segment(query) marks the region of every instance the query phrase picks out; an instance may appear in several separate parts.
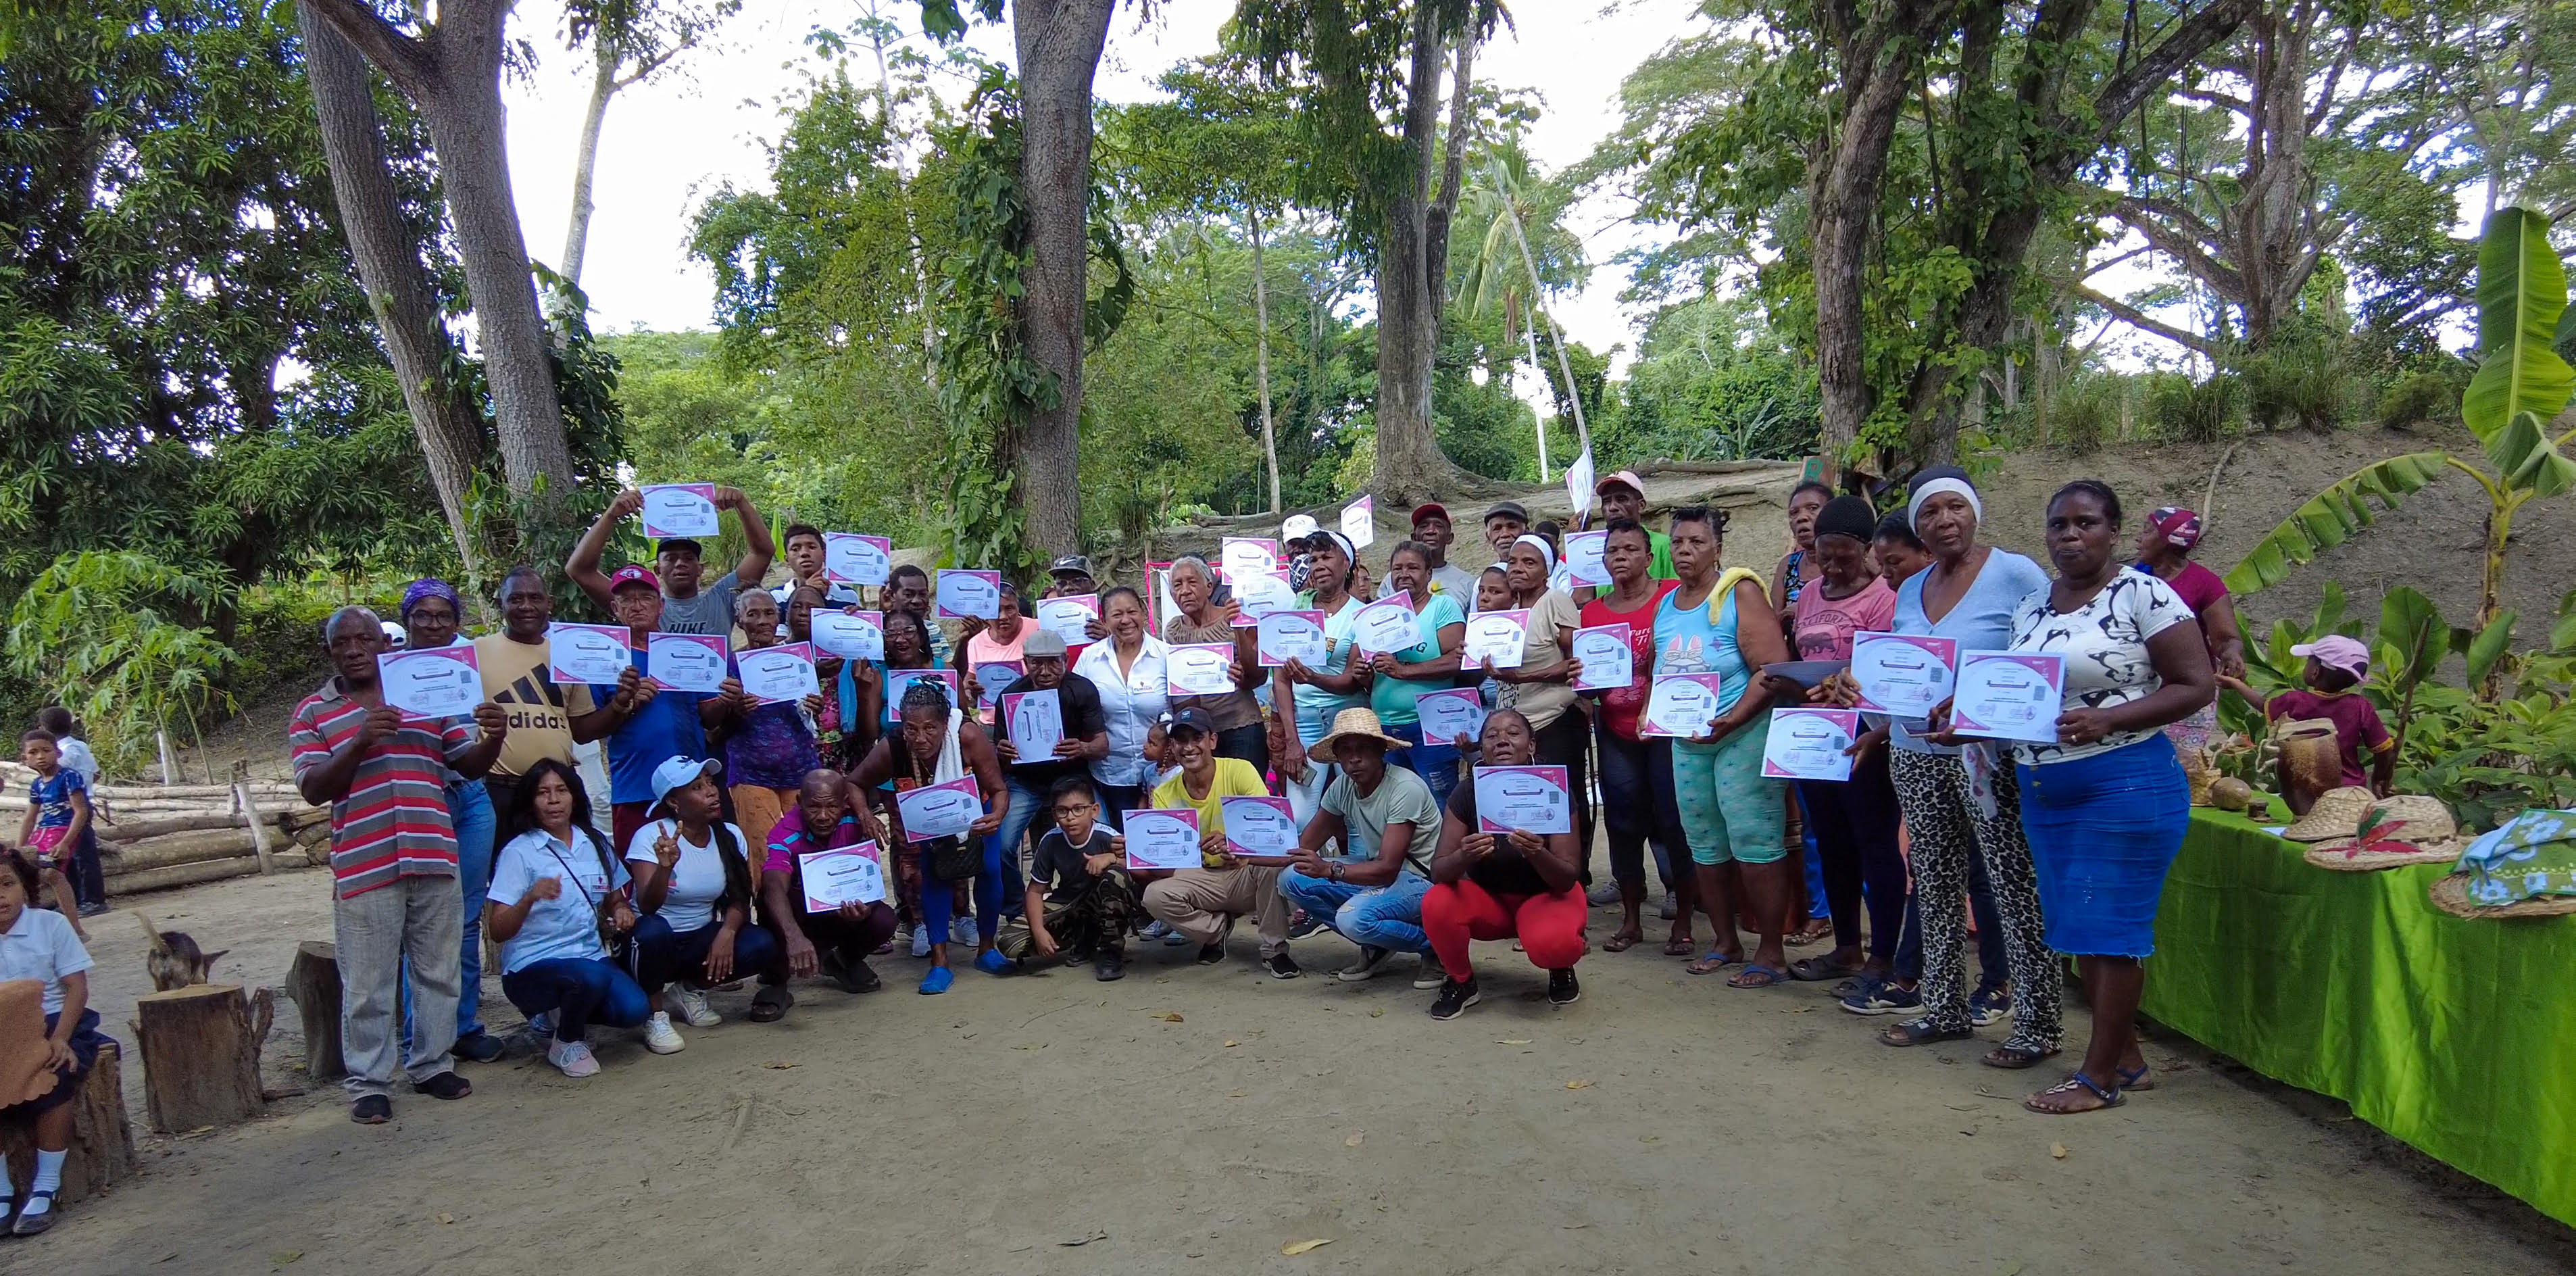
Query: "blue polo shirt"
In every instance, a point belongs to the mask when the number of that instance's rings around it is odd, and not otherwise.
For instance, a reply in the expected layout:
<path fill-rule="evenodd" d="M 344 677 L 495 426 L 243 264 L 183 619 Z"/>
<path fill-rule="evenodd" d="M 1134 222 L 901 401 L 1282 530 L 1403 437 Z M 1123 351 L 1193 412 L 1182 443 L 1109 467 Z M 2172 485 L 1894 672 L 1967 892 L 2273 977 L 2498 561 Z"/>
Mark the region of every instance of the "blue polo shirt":
<path fill-rule="evenodd" d="M 698 707 L 705 694 L 663 689 L 639 712 L 603 741 L 611 779 L 611 803 L 649 802 L 653 800 L 652 772 L 664 761 L 676 756 L 706 758 L 706 741 Z M 615 685 L 589 685 L 583 689 L 590 703 L 570 707 L 575 716 L 611 702 L 616 693 Z M 648 651 L 630 648 L 630 664 L 641 675 L 650 675 Z"/>

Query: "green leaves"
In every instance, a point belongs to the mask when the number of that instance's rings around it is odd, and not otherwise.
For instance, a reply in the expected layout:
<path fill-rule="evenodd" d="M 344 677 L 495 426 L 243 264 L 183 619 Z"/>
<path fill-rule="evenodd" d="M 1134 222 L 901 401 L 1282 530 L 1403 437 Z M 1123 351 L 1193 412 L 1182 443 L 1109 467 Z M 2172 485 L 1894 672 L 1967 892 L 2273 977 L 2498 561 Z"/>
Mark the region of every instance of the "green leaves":
<path fill-rule="evenodd" d="M 2377 656 L 2386 677 L 2400 687 L 2430 680 L 2443 659 L 2451 652 L 2452 631 L 2430 599 L 2412 588 L 2402 586 L 2391 589 L 2383 598 L 2381 619 L 2377 637 Z"/>
<path fill-rule="evenodd" d="M 2566 276 L 2548 236 L 2549 220 L 2528 209 L 2507 206 L 2490 216 L 2481 239 L 2477 287 L 2480 365 L 2463 398 L 2463 419 L 2509 484 L 2546 497 L 2576 487 L 2576 464 L 2559 455 L 2550 443 L 2546 428 L 2576 393 L 2576 372 L 2552 349 L 2566 305 Z"/>
<path fill-rule="evenodd" d="M 2392 457 L 2369 465 L 2310 499 L 2270 533 L 2224 575 L 2230 591 L 2241 596 L 2260 591 L 2284 580 L 2294 566 L 2305 564 L 2375 521 L 2374 503 L 2380 510 L 2396 509 L 2404 497 L 2432 482 L 2449 463 L 2448 454 L 2437 450 Z"/>
<path fill-rule="evenodd" d="M 231 586 L 219 577 L 196 575 L 144 554 L 91 551 L 63 556 L 32 582 L 10 610 L 6 642 L 8 671 L 35 684 L 87 722 L 93 743 L 112 770 L 136 766 L 151 753 L 154 731 L 184 723 L 196 725 L 207 708 L 230 705 L 214 684 L 236 661 L 235 653 L 204 628 L 174 617 L 200 616 L 232 599 Z"/>

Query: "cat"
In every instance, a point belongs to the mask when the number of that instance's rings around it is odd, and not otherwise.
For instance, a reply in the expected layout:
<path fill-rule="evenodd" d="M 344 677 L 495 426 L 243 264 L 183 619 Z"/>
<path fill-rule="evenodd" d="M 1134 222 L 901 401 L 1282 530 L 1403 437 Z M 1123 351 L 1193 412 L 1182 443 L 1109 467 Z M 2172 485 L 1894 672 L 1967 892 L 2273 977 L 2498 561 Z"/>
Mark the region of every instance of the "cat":
<path fill-rule="evenodd" d="M 138 911 L 131 913 L 145 928 L 151 946 L 146 956 L 147 970 L 157 992 L 167 992 L 193 985 L 206 983 L 211 965 L 230 950 L 205 953 L 187 932 L 162 931 L 144 914 Z"/>

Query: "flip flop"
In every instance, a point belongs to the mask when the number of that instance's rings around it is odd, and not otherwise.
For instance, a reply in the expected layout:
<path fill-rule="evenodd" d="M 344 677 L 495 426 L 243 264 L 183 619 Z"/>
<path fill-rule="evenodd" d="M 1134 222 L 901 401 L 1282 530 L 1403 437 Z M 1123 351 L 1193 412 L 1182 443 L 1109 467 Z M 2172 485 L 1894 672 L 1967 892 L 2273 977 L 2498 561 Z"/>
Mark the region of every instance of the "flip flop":
<path fill-rule="evenodd" d="M 751 1022 L 768 1023 L 779 1021 L 794 1004 L 793 993 L 786 988 L 775 986 L 765 986 L 756 992 L 747 1017 Z"/>
<path fill-rule="evenodd" d="M 1698 975 L 1713 974 L 1744 959 L 1739 955 L 1727 955 L 1717 951 L 1710 951 L 1686 968 L 1687 973 Z"/>
<path fill-rule="evenodd" d="M 1832 963 L 1823 958 L 1803 958 L 1788 966 L 1788 974 L 1793 979 L 1804 982 L 1819 982 L 1856 977 L 1863 973 L 1860 967 L 1842 963 Z"/>
<path fill-rule="evenodd" d="M 2008 1043 L 1980 1056 L 1980 1062 L 1987 1066 L 2007 1070 L 2024 1070 L 2060 1053 L 2058 1048 L 2042 1050 Z"/>
<path fill-rule="evenodd" d="M 1602 951 L 1609 953 L 1623 952 L 1642 941 L 1643 936 L 1622 932 L 1611 937 L 1603 942 Z"/>
<path fill-rule="evenodd" d="M 2156 1088 L 2156 1083 L 2150 1075 L 2150 1068 L 2143 1064 L 2134 1070 L 2116 1069 L 2119 1077 L 2119 1087 L 2123 1092 L 2134 1091 L 2149 1091 Z"/>
<path fill-rule="evenodd" d="M 1769 988 L 1789 981 L 1789 976 L 1783 971 L 1765 964 L 1756 963 L 1748 966 L 1727 981 L 1727 986 L 1731 988 L 1754 990 Z"/>
<path fill-rule="evenodd" d="M 1696 951 L 1695 940 L 1685 939 L 1669 940 L 1663 947 L 1663 955 L 1675 957 L 1692 956 Z"/>

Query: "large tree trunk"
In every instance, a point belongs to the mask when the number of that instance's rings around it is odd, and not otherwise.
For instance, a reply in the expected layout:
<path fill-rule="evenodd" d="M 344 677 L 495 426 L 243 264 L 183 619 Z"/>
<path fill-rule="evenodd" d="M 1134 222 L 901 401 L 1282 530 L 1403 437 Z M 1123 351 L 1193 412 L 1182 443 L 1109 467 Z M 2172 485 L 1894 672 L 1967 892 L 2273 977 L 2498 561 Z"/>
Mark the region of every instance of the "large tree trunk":
<path fill-rule="evenodd" d="M 1443 162 L 1443 188 L 1435 198 L 1431 188 L 1433 146 L 1438 133 L 1443 44 L 1433 4 L 1416 5 L 1403 137 L 1412 170 L 1403 193 L 1388 197 L 1377 262 L 1378 379 L 1373 490 L 1386 499 L 1408 499 L 1453 489 L 1462 473 L 1439 449 L 1433 420 L 1431 382 L 1440 329 L 1448 229 L 1458 199 L 1475 35 L 1471 29 L 1459 35 L 1447 153 Z"/>
<path fill-rule="evenodd" d="M 1021 308 L 1022 340 L 1032 360 L 1056 378 L 1058 401 L 1022 426 L 1011 452 L 1016 465 L 1015 488 L 1025 514 L 1025 539 L 1051 556 L 1079 552 L 1081 524 L 1077 468 L 1087 292 L 1088 212 L 1093 134 L 1093 81 L 1115 0 L 1014 0 L 1012 14 L 1022 96 L 1022 186 L 1027 208 L 1029 259 Z"/>
<path fill-rule="evenodd" d="M 1256 323 L 1256 377 L 1263 446 L 1268 472 L 1268 513 L 1276 515 L 1282 511 L 1282 493 L 1274 426 L 1267 348 L 1269 331 L 1261 220 L 1257 210 L 1249 214 Z"/>
<path fill-rule="evenodd" d="M 522 526 L 523 537 L 543 542 L 574 483 L 568 439 L 553 378 L 550 349 L 538 306 L 509 176 L 499 78 L 509 0 L 450 0 L 439 7 L 437 22 L 419 39 L 399 33 L 360 0 L 301 0 L 355 46 L 418 105 L 428 123 L 477 325 L 478 341 L 494 403 L 499 450 L 511 494 L 531 507 L 537 527 Z"/>
<path fill-rule="evenodd" d="M 486 449 L 481 423 L 473 405 L 448 382 L 442 372 L 453 352 L 425 266 L 404 224 L 383 149 L 382 122 L 374 106 L 371 78 L 358 51 L 320 19 L 313 5 L 299 5 L 298 19 L 306 50 L 307 72 L 343 233 L 349 244 L 470 584 L 479 582 L 479 560 L 465 502 Z"/>

